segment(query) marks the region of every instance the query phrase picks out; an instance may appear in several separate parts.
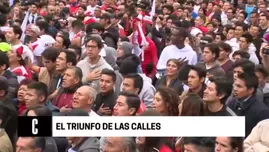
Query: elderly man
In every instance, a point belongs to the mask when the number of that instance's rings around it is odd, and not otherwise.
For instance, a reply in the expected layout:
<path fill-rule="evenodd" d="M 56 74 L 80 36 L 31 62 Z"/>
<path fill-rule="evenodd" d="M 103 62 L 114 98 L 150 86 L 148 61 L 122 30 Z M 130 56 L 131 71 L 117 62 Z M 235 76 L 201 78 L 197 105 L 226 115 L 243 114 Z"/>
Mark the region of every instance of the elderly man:
<path fill-rule="evenodd" d="M 118 151 L 125 152 L 134 152 L 138 151 L 136 149 L 136 144 L 134 138 L 130 137 L 110 137 L 106 138 L 107 143 L 104 148 L 104 152 L 120 152 Z"/>
<path fill-rule="evenodd" d="M 95 100 L 97 93 L 92 87 L 88 86 L 81 86 L 81 87 L 77 89 L 73 96 L 72 107 L 76 109 L 81 109 L 89 113 L 89 116 L 99 116 L 92 110 L 92 106 Z"/>

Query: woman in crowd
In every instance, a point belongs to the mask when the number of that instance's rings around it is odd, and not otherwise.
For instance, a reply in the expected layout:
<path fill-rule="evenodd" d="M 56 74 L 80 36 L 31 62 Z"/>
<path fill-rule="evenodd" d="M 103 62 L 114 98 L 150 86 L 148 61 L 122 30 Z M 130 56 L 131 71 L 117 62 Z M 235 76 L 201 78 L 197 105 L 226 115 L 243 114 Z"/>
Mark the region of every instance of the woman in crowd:
<path fill-rule="evenodd" d="M 26 109 L 26 107 L 24 99 L 25 96 L 27 91 L 27 85 L 33 82 L 34 81 L 25 79 L 23 80 L 22 80 L 18 88 L 17 94 L 17 98 L 15 99 L 16 105 L 17 103 L 18 113 L 20 115 L 24 114 L 23 113 Z"/>
<path fill-rule="evenodd" d="M 179 112 L 177 107 L 180 101 L 178 95 L 173 89 L 164 87 L 159 87 L 161 88 L 158 88 L 155 94 L 152 106 L 154 110 L 158 111 L 159 112 L 164 116 L 178 116 Z"/>
<path fill-rule="evenodd" d="M 171 139 L 166 137 L 137 137 L 136 140 L 137 146 L 139 150 L 139 152 L 151 152 L 155 151 L 162 152 L 173 152 L 171 143 Z M 140 114 L 140 116 L 162 116 L 162 114 L 154 110 L 147 110 Z"/>
<path fill-rule="evenodd" d="M 20 47 L 15 50 L 12 50 L 7 53 L 8 59 L 9 57 L 9 66 L 10 66 L 9 70 L 15 74 L 17 75 L 18 80 L 19 84 L 22 80 L 27 79 L 31 79 L 32 76 L 31 75 L 30 71 L 26 68 L 25 67 L 26 64 L 24 58 L 23 53 L 24 48 L 22 47 Z"/>
<path fill-rule="evenodd" d="M 181 103 L 179 104 L 178 109 L 179 107 L 180 116 L 204 116 L 204 105 L 203 101 L 199 96 L 199 95 L 192 93 L 188 93 L 185 97 L 181 97 L 183 98 Z"/>
<path fill-rule="evenodd" d="M 166 73 L 162 78 L 157 81 L 155 87 L 157 88 L 161 86 L 164 86 L 169 87 L 173 89 L 180 95 L 183 91 L 183 85 L 182 81 L 180 81 L 178 76 L 179 74 L 179 70 L 182 64 L 182 62 L 176 59 L 169 59 L 167 62 L 166 69 Z"/>

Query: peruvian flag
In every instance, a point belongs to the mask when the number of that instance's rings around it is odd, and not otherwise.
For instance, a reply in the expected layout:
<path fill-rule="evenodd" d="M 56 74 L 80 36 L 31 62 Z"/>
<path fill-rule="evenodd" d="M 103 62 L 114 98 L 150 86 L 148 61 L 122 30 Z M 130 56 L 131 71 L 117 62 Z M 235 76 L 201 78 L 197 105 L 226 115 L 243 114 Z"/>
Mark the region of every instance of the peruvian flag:
<path fill-rule="evenodd" d="M 137 56 L 141 56 L 141 60 L 144 61 L 144 51 L 149 44 L 146 39 L 145 34 L 146 34 L 146 30 L 145 23 L 152 24 L 153 17 L 155 14 L 155 10 L 156 4 L 155 6 L 156 0 L 153 0 L 152 5 L 151 11 L 149 14 L 145 14 L 145 12 L 140 13 L 137 17 L 133 19 L 132 24 L 133 31 L 134 31 L 132 35 L 132 44 L 134 45 L 133 54 L 136 54 Z"/>

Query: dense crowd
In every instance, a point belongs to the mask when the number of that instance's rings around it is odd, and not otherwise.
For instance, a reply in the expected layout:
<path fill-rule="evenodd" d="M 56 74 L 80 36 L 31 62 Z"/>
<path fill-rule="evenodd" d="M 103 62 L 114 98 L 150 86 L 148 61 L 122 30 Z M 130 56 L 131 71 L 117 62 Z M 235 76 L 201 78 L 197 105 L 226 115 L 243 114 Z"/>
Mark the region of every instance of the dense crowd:
<path fill-rule="evenodd" d="M 33 0 L 0 0 L 0 138 L 0 152 L 143 152 L 264 152 L 269 151 L 269 17 L 268 1 L 262 0 L 189 0 L 185 1 L 169 0 L 138 0 Z M 245 116 L 245 137 L 90 137 L 17 137 L 17 122 L 18 116 L 88 116 L 92 117 L 113 116 Z"/>

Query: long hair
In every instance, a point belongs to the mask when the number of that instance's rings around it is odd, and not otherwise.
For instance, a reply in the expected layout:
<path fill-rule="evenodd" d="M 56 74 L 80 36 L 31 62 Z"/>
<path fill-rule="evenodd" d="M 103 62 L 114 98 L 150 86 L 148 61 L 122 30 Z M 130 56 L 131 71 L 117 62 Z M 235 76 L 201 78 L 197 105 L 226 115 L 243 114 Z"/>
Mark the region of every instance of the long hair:
<path fill-rule="evenodd" d="M 182 106 L 182 110 L 180 115 L 183 116 L 204 116 L 204 105 L 203 101 L 199 96 L 199 95 L 193 93 L 189 93 L 185 96 L 187 97 L 183 100 Z"/>

